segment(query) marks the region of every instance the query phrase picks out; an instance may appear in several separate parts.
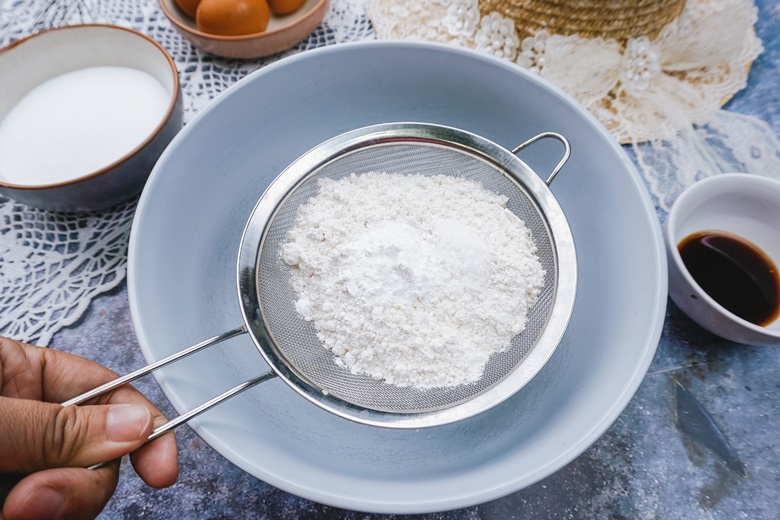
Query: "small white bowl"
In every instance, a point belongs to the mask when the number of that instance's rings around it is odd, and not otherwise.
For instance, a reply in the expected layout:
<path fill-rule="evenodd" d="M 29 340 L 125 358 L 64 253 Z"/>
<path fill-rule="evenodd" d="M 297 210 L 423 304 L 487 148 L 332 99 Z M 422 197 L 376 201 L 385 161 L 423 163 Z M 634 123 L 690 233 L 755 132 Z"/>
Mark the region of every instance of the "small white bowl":
<path fill-rule="evenodd" d="M 13 108 L 31 91 L 52 78 L 93 67 L 121 67 L 146 73 L 159 82 L 165 94 L 166 106 L 159 110 L 159 123 L 142 138 L 138 138 L 135 147 L 111 157 L 101 165 L 67 176 L 53 176 L 50 182 L 26 182 L 22 173 L 9 176 L 0 171 L 0 193 L 27 205 L 53 211 L 68 212 L 85 212 L 105 209 L 135 196 L 141 191 L 152 168 L 167 145 L 183 126 L 183 104 L 177 69 L 172 59 L 159 43 L 134 30 L 111 25 L 87 24 L 46 30 L 12 43 L 0 51 L 0 121 L 4 121 Z M 79 155 L 94 153 L 96 148 L 88 139 L 80 140 L 79 124 L 73 124 L 71 131 L 75 138 L 67 141 Z M 59 123 L 80 122 L 69 112 L 56 112 Z M 128 103 L 129 99 L 106 87 L 106 98 L 116 97 L 116 104 Z M 46 155 L 52 151 L 39 142 L 33 153 Z M 112 128 L 120 127 L 127 122 L 123 119 L 115 122 Z"/>
<path fill-rule="evenodd" d="M 693 233 L 710 230 L 734 234 L 754 244 L 776 265 L 780 265 L 780 182 L 766 177 L 741 173 L 719 174 L 699 181 L 683 192 L 673 206 L 665 225 L 665 233 L 669 271 L 669 295 L 678 307 L 702 327 L 723 338 L 740 343 L 755 345 L 780 345 L 780 318 L 764 326 L 759 326 L 737 316 L 718 303 L 700 287 L 685 267 L 678 248 L 680 242 Z"/>

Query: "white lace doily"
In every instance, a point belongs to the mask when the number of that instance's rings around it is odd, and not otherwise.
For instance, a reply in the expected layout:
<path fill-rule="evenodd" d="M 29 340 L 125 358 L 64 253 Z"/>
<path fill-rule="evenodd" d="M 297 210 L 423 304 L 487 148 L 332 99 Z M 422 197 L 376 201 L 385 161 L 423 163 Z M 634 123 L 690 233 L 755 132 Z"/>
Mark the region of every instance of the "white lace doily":
<path fill-rule="evenodd" d="M 96 296 L 112 289 L 124 280 L 126 273 L 127 247 L 135 203 L 131 202 L 107 212 L 78 216 L 57 214 L 31 208 L 0 196 L 0 335 L 45 346 L 59 329 L 78 320 Z M 290 54 L 335 43 L 375 38 L 365 13 L 362 0 L 331 0 L 329 11 L 320 27 L 302 42 L 284 53 L 268 58 L 252 60 L 229 60 L 202 53 L 188 44 L 171 26 L 159 9 L 157 0 L 113 0 L 107 3 L 91 0 L 13 0 L 0 3 L 0 47 L 45 28 L 84 23 L 110 23 L 135 29 L 155 39 L 172 55 L 179 71 L 185 106 L 185 122 L 189 120 L 208 102 L 234 83 L 259 67 Z"/>
<path fill-rule="evenodd" d="M 520 42 L 514 21 L 496 12 L 481 13 L 479 0 L 366 0 L 367 11 L 379 38 L 402 39 L 422 39 L 470 47 L 513 62 L 536 73 L 565 90 L 593 113 L 619 142 L 627 144 L 663 217 L 681 191 L 700 178 L 721 172 L 735 171 L 777 176 L 780 172 L 780 143 L 770 127 L 758 119 L 721 110 L 721 105 L 745 86 L 750 65 L 763 50 L 754 28 L 758 11 L 751 0 L 688 0 L 680 16 L 666 26 L 654 40 L 639 36 L 624 43 L 609 39 L 557 35 L 541 30 Z"/>

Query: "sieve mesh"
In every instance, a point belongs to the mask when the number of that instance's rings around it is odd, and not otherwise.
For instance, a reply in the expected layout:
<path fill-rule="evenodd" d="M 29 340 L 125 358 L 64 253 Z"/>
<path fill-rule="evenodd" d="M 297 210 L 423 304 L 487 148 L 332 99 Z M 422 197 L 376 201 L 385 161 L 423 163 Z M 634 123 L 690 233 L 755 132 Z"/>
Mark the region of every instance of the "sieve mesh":
<path fill-rule="evenodd" d="M 407 142 L 368 142 L 316 168 L 301 179 L 278 205 L 268 224 L 258 255 L 256 287 L 260 310 L 277 356 L 301 379 L 317 389 L 361 408 L 383 412 L 414 413 L 441 410 L 465 402 L 490 389 L 519 366 L 543 333 L 554 303 L 558 273 L 554 240 L 545 216 L 532 192 L 515 180 L 500 166 L 484 156 L 458 146 L 420 140 L 411 140 Z M 538 256 L 545 273 L 545 284 L 538 301 L 529 312 L 525 331 L 514 338 L 508 348 L 491 356 L 482 378 L 473 383 L 450 388 L 422 390 L 394 386 L 366 376 L 353 374 L 336 364 L 332 353 L 323 346 L 312 323 L 304 320 L 295 310 L 296 295 L 289 281 L 289 267 L 281 260 L 280 251 L 288 230 L 293 226 L 298 208 L 317 193 L 318 181 L 323 178 L 338 179 L 351 174 L 361 174 L 371 172 L 432 176 L 442 174 L 480 182 L 487 190 L 508 196 L 507 208 L 525 222 L 538 249 Z"/>

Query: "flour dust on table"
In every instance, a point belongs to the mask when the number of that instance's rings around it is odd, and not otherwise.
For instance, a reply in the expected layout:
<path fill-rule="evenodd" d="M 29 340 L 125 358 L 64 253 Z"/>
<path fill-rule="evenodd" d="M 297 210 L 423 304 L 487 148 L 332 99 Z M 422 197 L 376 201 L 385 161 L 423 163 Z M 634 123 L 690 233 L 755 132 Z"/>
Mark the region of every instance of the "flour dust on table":
<path fill-rule="evenodd" d="M 491 354 L 505 350 L 513 338 L 525 329 L 528 311 L 538 299 L 545 277 L 531 233 L 520 219 L 507 208 L 507 197 L 490 192 L 477 182 L 443 175 L 432 176 L 368 173 L 318 181 L 318 192 L 301 207 L 281 249 L 281 258 L 290 268 L 290 281 L 297 294 L 296 310 L 304 319 L 312 321 L 324 346 L 333 353 L 335 362 L 356 374 L 364 374 L 390 384 L 422 390 L 468 384 L 480 379 Z"/>

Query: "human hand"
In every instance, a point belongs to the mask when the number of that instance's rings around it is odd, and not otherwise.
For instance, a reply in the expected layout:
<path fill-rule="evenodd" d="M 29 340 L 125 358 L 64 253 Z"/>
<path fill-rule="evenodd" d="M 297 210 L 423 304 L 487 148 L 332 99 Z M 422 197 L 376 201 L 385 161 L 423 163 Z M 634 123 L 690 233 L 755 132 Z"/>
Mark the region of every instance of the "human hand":
<path fill-rule="evenodd" d="M 2 509 L 0 520 L 35 519 L 94 518 L 101 512 L 115 490 L 119 474 L 119 457 L 128 453 L 135 471 L 149 485 L 157 488 L 171 486 L 178 477 L 177 447 L 172 431 L 145 445 L 152 429 L 166 422 L 163 414 L 129 384 L 97 398 L 88 405 L 63 407 L 58 404 L 115 378 L 116 374 L 96 363 L 61 351 L 37 347 L 0 337 L 0 502 Z M 94 471 L 86 467 L 106 461 L 114 461 Z"/>

